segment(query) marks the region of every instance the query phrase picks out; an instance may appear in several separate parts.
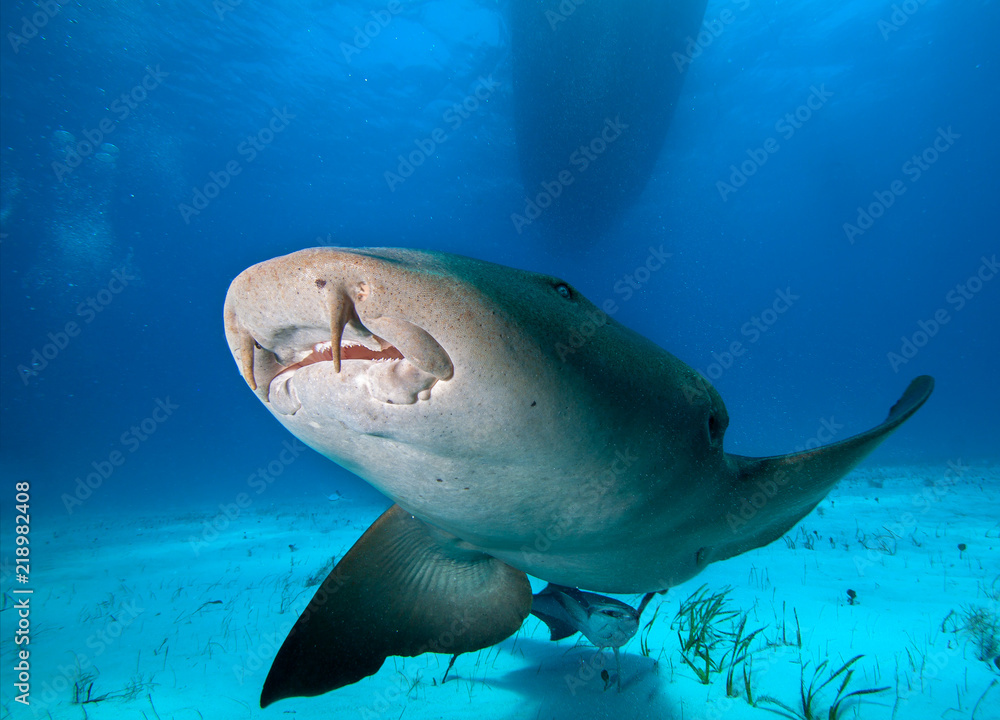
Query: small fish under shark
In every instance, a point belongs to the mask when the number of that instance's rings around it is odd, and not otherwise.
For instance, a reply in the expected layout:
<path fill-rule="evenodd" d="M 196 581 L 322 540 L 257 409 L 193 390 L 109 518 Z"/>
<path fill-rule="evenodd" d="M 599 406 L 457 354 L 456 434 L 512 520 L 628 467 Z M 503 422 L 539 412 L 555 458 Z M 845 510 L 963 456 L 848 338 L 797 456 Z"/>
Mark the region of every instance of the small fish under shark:
<path fill-rule="evenodd" d="M 621 690 L 621 668 L 619 648 L 630 640 L 637 632 L 642 611 L 655 593 L 647 593 L 637 609 L 611 597 L 549 583 L 541 592 L 533 594 L 531 612 L 550 629 L 550 640 L 557 641 L 579 632 L 598 648 L 613 648 L 617 671 L 616 680 L 619 691 Z"/>

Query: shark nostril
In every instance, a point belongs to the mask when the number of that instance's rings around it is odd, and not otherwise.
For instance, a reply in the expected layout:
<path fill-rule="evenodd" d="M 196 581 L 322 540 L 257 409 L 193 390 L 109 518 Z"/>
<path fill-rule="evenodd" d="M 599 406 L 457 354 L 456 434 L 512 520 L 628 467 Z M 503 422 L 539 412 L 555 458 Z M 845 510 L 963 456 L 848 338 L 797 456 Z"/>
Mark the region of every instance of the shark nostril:
<path fill-rule="evenodd" d="M 331 360 L 334 364 L 335 371 L 339 374 L 341 367 L 341 356 L 340 351 L 344 330 L 352 320 L 356 319 L 356 313 L 352 302 L 346 291 L 341 290 L 330 293 L 330 329 L 332 352 Z"/>
<path fill-rule="evenodd" d="M 248 332 L 241 330 L 238 335 L 239 362 L 243 377 L 251 389 L 257 391 L 257 385 L 254 372 L 255 350 L 261 347 L 254 337 Z"/>

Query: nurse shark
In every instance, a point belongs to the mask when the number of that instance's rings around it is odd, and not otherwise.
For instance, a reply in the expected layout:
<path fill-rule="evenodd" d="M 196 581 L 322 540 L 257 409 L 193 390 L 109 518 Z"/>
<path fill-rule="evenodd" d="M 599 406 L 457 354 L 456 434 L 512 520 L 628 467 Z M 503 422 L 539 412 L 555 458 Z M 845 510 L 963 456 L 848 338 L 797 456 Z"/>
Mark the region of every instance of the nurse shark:
<path fill-rule="evenodd" d="M 720 395 L 697 372 L 652 342 L 608 317 L 563 279 L 449 254 L 405 249 L 312 248 L 263 262 L 243 271 L 230 285 L 224 311 L 227 342 L 247 384 L 281 424 L 306 444 L 367 481 L 394 502 L 336 565 L 280 647 L 263 687 L 261 706 L 292 696 L 314 696 L 375 674 L 389 655 L 412 656 L 431 651 L 454 655 L 491 646 L 517 631 L 532 608 L 529 574 L 552 584 L 602 593 L 651 593 L 682 583 L 716 562 L 767 544 L 780 537 L 813 509 L 834 485 L 927 401 L 934 384 L 927 375 L 914 379 L 882 423 L 856 436 L 803 452 L 755 459 L 723 452 L 723 438 L 729 419 Z M 566 354 L 566 339 L 581 328 L 592 330 L 586 343 Z"/>

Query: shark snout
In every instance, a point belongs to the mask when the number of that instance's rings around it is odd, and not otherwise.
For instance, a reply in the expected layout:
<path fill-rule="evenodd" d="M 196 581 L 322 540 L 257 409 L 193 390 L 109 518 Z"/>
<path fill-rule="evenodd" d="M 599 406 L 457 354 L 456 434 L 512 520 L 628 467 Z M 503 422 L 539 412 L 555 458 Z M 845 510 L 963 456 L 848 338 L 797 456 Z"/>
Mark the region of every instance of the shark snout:
<path fill-rule="evenodd" d="M 351 377 L 364 373 L 372 396 L 387 403 L 413 402 L 436 381 L 451 379 L 455 369 L 447 352 L 428 331 L 411 321 L 397 308 L 387 307 L 386 296 L 398 302 L 399 291 L 390 292 L 391 276 L 360 266 L 354 254 L 316 248 L 258 264 L 244 271 L 231 284 L 225 304 L 226 335 L 232 353 L 246 382 L 264 403 L 274 403 L 273 410 L 289 415 L 302 406 L 291 377 L 309 368 L 311 377 L 333 382 L 348 362 L 353 361 Z M 379 262 L 366 257 L 367 265 Z"/>

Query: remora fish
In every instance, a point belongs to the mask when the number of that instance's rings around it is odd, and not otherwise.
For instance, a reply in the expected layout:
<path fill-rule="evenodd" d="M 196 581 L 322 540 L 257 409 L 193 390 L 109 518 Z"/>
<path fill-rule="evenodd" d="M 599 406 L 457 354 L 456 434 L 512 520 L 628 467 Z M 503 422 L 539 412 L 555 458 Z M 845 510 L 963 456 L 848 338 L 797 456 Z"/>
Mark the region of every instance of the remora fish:
<path fill-rule="evenodd" d="M 597 648 L 612 648 L 616 659 L 618 689 L 621 690 L 621 669 L 619 648 L 634 636 L 637 630 L 641 611 L 613 598 L 602 595 L 551 584 L 533 596 L 531 613 L 544 622 L 550 631 L 550 639 L 555 642 L 580 632 Z"/>

